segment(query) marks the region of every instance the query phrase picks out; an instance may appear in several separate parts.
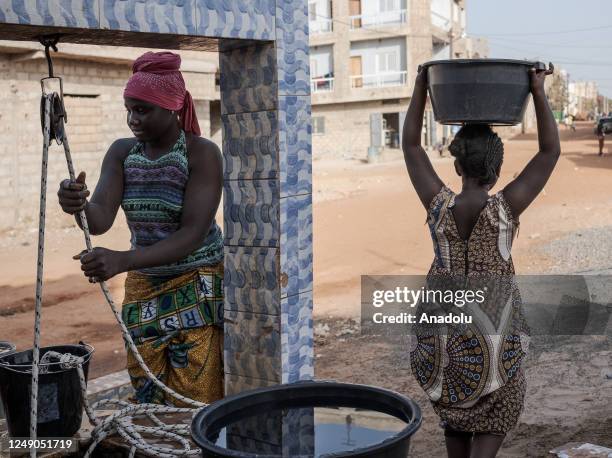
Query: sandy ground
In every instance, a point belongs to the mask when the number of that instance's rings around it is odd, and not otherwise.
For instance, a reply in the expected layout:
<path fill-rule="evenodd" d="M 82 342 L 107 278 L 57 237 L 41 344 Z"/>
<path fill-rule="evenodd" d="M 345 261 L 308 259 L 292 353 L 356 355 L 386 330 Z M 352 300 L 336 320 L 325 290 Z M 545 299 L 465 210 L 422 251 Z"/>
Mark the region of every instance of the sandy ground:
<path fill-rule="evenodd" d="M 432 260 L 431 242 L 425 223 L 425 213 L 410 184 L 399 153 L 378 164 L 367 164 L 361 159 L 323 160 L 314 161 L 314 231 L 315 317 L 317 325 L 327 324 L 331 330 L 317 334 L 316 349 L 316 378 L 343 380 L 387 387 L 413 397 L 423 408 L 425 423 L 413 441 L 413 456 L 444 456 L 443 440 L 435 415 L 411 377 L 406 358 L 397 342 L 358 335 L 350 319 L 359 316 L 361 274 L 425 274 Z M 521 230 L 512 253 L 518 273 L 595 271 L 612 268 L 612 155 L 596 157 L 597 144 L 590 124 L 582 124 L 576 133 L 562 131 L 562 158 L 546 189 L 521 219 Z M 572 441 L 586 441 L 612 447 L 612 381 L 604 376 L 611 366 L 612 354 L 609 337 L 569 338 L 555 342 L 534 340 L 534 351 L 527 361 L 528 392 L 525 410 L 518 427 L 507 439 L 500 457 L 545 456 L 548 449 Z M 124 350 L 119 330 L 97 286 L 87 283 L 72 256 L 83 248 L 82 236 L 67 217 L 63 228 L 50 229 L 47 234 L 42 344 L 68 343 L 83 340 L 97 347 L 90 374 L 94 377 L 124 368 Z M 36 229 L 8 231 L 0 235 L 0 340 L 10 340 L 21 349 L 31 347 L 32 338 L 36 245 Z M 526 135 L 506 142 L 505 160 L 498 190 L 515 176 L 537 150 L 536 135 Z M 95 240 L 95 245 L 126 250 L 129 236 L 123 220 L 111 232 Z M 435 158 L 434 164 L 441 178 L 456 191 L 461 188 L 450 158 Z M 123 276 L 111 280 L 111 288 L 117 302 L 121 303 Z"/>

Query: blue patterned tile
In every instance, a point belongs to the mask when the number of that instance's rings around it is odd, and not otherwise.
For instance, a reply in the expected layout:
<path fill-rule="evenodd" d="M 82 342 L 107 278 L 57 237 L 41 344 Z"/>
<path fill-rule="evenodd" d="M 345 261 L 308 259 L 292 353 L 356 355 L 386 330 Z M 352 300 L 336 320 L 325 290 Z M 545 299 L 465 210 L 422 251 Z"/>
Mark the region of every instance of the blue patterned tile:
<path fill-rule="evenodd" d="M 228 396 L 246 391 L 263 387 L 272 386 L 280 384 L 280 378 L 276 381 L 272 381 L 226 373 L 225 376 L 225 395 Z"/>
<path fill-rule="evenodd" d="M 29 25 L 40 25 L 69 27 L 98 28 L 100 23 L 99 12 L 99 0 L 49 0 L 45 1 L 35 0 L 13 0 L 0 2 L 0 23 L 11 23 Z"/>
<path fill-rule="evenodd" d="M 222 115 L 223 135 L 224 176 L 225 180 L 250 179 L 272 179 L 278 177 L 278 124 L 276 111 L 263 111 L 261 112 L 226 115 Z"/>
<path fill-rule="evenodd" d="M 283 419 L 282 411 L 278 410 L 274 412 L 262 411 L 257 415 L 252 416 L 231 424 L 226 427 L 226 448 L 238 452 L 251 455 L 280 456 L 288 456 L 282 455 L 283 445 L 283 435 L 282 431 Z"/>
<path fill-rule="evenodd" d="M 281 197 L 312 192 L 312 158 L 311 135 L 311 110 L 310 97 L 304 96 L 280 96 L 279 101 L 279 143 L 280 175 Z"/>
<path fill-rule="evenodd" d="M 305 0 L 277 0 L 276 15 L 276 37 L 279 95 L 310 95 L 309 47 L 308 4 Z"/>
<path fill-rule="evenodd" d="M 224 261 L 224 278 L 225 310 L 245 311 L 273 315 L 280 315 L 280 310 L 279 253 L 279 248 L 241 247 L 225 246 Z"/>
<path fill-rule="evenodd" d="M 314 378 L 313 330 L 312 310 L 313 306 L 312 291 L 285 298 L 281 300 L 281 311 L 282 383 L 291 383 L 301 380 Z"/>
<path fill-rule="evenodd" d="M 278 247 L 280 232 L 279 218 L 279 192 L 277 180 L 233 180 L 224 182 L 224 229 L 226 246 L 253 246 Z"/>
<path fill-rule="evenodd" d="M 312 246 L 312 194 L 307 194 L 282 198 L 280 204 L 281 237 L 280 242 L 280 265 L 282 290 L 281 297 L 291 296 L 306 291 L 312 290 L 313 275 L 312 270 L 313 257 Z"/>
<path fill-rule="evenodd" d="M 273 43 L 239 48 L 219 53 L 220 64 L 221 114 L 226 114 L 273 110 L 277 109 L 277 89 L 276 60 Z"/>
<path fill-rule="evenodd" d="M 274 40 L 274 12 L 275 4 L 274 0 L 196 0 L 197 35 L 226 38 L 269 40 Z"/>
<path fill-rule="evenodd" d="M 272 381 L 279 380 L 281 373 L 281 366 L 280 317 L 271 315 L 257 314 L 245 312 L 226 310 L 224 317 L 224 364 L 226 373 L 234 374 Z"/>
<path fill-rule="evenodd" d="M 282 456 L 287 457 L 310 457 L 315 456 L 314 417 L 314 407 L 306 407 L 299 409 L 292 409 L 288 410 L 284 413 L 282 425 L 282 446 L 283 444 Z"/>
<path fill-rule="evenodd" d="M 187 35 L 196 35 L 195 0 L 101 0 L 100 14 L 101 12 L 100 27 L 104 29 L 160 33 L 167 33 Z"/>

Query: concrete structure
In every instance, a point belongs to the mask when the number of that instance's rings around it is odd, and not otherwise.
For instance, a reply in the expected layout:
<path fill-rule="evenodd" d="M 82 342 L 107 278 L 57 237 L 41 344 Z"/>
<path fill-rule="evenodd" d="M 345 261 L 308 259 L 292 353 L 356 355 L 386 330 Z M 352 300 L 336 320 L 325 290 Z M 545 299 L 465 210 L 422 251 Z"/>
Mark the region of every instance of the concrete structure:
<path fill-rule="evenodd" d="M 589 113 L 593 113 L 598 111 L 598 96 L 599 96 L 597 83 L 593 81 L 577 81 L 568 83 L 568 107 L 567 112 L 580 119 L 586 119 Z"/>
<path fill-rule="evenodd" d="M 312 213 L 308 23 L 308 8 L 305 0 L 243 0 L 221 1 L 187 0 L 172 3 L 165 0 L 89 0 L 85 2 L 34 2 L 27 0 L 0 3 L 0 39 L 36 42 L 36 35 L 52 33 L 66 33 L 63 42 L 103 45 L 123 45 L 172 49 L 219 50 L 221 109 L 224 163 L 225 303 L 225 358 L 226 392 L 230 394 L 254 387 L 311 378 L 313 373 L 312 302 Z M 312 453 L 312 415 L 303 414 L 286 424 L 261 425 L 267 435 L 266 449 L 292 456 Z M 19 100 L 13 91 L 13 96 L 24 106 L 23 115 L 38 118 L 39 100 Z M 42 144 L 42 134 L 22 138 L 24 144 Z M 95 107 L 81 116 L 100 116 Z M 38 179 L 33 161 L 32 180 Z M 247 452 L 259 452 L 258 448 L 246 448 Z M 26 71 L 14 77 L 26 77 Z"/>
<path fill-rule="evenodd" d="M 456 40 L 454 47 L 455 58 L 465 58 L 470 59 L 485 58 L 489 56 L 489 49 L 488 40 L 485 38 L 478 38 L 465 36 Z"/>
<path fill-rule="evenodd" d="M 459 0 L 309 0 L 309 15 L 311 31 L 311 86 L 313 110 L 313 150 L 317 156 L 347 155 L 365 157 L 369 145 L 385 148 L 399 148 L 401 144 L 401 127 L 412 91 L 418 65 L 429 60 L 463 57 L 486 57 L 489 51 L 485 41 L 468 39 L 465 35 L 465 1 Z M 433 146 L 449 133 L 450 129 L 436 124 L 431 109 L 427 108 L 423 138 L 425 146 Z"/>

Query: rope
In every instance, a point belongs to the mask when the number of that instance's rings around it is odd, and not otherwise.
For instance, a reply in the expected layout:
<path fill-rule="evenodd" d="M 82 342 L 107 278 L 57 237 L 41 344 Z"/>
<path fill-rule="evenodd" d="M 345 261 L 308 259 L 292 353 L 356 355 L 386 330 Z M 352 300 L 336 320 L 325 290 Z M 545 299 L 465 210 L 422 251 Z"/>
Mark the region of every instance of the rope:
<path fill-rule="evenodd" d="M 129 332 L 118 311 L 109 289 L 105 282 L 101 280 L 100 286 L 104 296 L 112 311 L 121 329 L 123 336 L 139 365 L 143 370 L 147 376 L 154 384 L 177 400 L 195 407 L 205 407 L 207 404 L 194 400 L 180 394 L 163 384 L 150 370 L 145 363 L 137 349 Z M 80 210 L 79 215 L 82 229 L 84 234 L 87 251 L 91 252 L 93 248 L 92 245 L 85 210 Z M 76 180 L 75 173 L 68 142 L 67 135 L 64 133 L 63 145 L 70 178 L 72 182 Z"/>
<path fill-rule="evenodd" d="M 71 369 L 76 368 L 84 401 L 84 407 L 89 419 L 94 428 L 91 434 L 92 442 L 84 455 L 85 458 L 90 457 L 97 445 L 109 435 L 118 434 L 130 445 L 130 456 L 134 456 L 138 449 L 147 455 L 160 458 L 174 458 L 178 456 L 196 456 L 201 454 L 201 450 L 191 448 L 189 441 L 183 437 L 190 435 L 190 426 L 185 424 L 166 424 L 154 414 L 186 413 L 196 413 L 199 409 L 173 407 L 156 404 L 133 404 L 119 400 L 101 400 L 90 407 L 87 397 L 86 379 L 83 370 L 84 358 L 67 353 L 63 354 L 50 351 L 41 359 L 41 363 L 49 363 L 54 359 L 59 361 L 61 369 Z M 182 448 L 161 447 L 150 444 L 143 438 L 143 434 L 159 437 L 166 440 L 178 442 Z M 96 416 L 95 411 L 104 406 L 113 405 L 121 406 L 121 409 L 102 420 Z M 139 425 L 132 423 L 134 418 L 148 418 L 155 426 L 147 426 Z"/>
<path fill-rule="evenodd" d="M 48 148 L 50 144 L 50 114 L 53 95 L 45 95 L 44 102 L 44 136 L 41 175 L 40 202 L 39 207 L 39 227 L 38 242 L 37 271 L 35 313 L 34 338 L 32 357 L 32 376 L 31 391 L 30 414 L 30 438 L 34 441 L 37 436 L 37 419 L 39 370 L 40 332 L 42 301 L 43 274 L 44 242 L 46 207 L 47 172 L 48 158 Z M 30 448 L 30 457 L 36 458 L 36 448 Z"/>
<path fill-rule="evenodd" d="M 163 384 L 149 369 L 142 358 L 113 300 L 108 286 L 103 280 L 100 285 L 103 294 L 112 311 L 130 350 L 141 368 L 152 383 L 173 398 L 195 408 L 183 408 L 164 406 L 157 404 L 131 404 L 123 401 L 111 400 L 102 400 L 92 406 L 88 404 L 86 382 L 82 366 L 83 359 L 74 355 L 49 352 L 45 355 L 42 362 L 47 362 L 52 358 L 59 359 L 62 368 L 76 368 L 83 397 L 83 406 L 94 429 L 91 434 L 92 443 L 83 457 L 88 458 L 100 442 L 110 435 L 119 434 L 131 447 L 129 456 L 135 456 L 137 449 L 149 456 L 161 458 L 170 458 L 181 456 L 199 455 L 201 451 L 191 449 L 188 441 L 182 436 L 190 434 L 189 425 L 169 425 L 162 422 L 155 414 L 164 413 L 195 413 L 208 404 L 194 400 L 180 394 Z M 45 94 L 43 84 L 43 99 L 44 103 L 43 124 L 44 139 L 41 178 L 39 229 L 34 341 L 32 364 L 32 381 L 30 423 L 30 438 L 34 440 L 37 434 L 37 412 L 39 371 L 40 329 L 42 302 L 43 268 L 47 177 L 48 148 L 53 138 L 59 143 L 63 144 L 68 170 L 71 181 L 76 179 L 67 136 L 63 128 L 65 113 L 61 97 L 56 93 Z M 143 438 L 144 434 L 178 442 L 182 449 L 154 446 L 150 444 Z M 85 210 L 81 210 L 78 215 L 84 235 L 87 252 L 93 251 Z M 103 420 L 98 419 L 94 412 L 97 408 L 112 403 L 123 408 Z M 151 427 L 133 424 L 133 419 L 146 417 L 157 426 Z M 58 120 L 53 111 L 54 103 L 59 99 L 62 115 Z M 62 128 L 51 133 L 51 119 Z M 36 448 L 30 448 L 30 458 L 36 458 Z"/>

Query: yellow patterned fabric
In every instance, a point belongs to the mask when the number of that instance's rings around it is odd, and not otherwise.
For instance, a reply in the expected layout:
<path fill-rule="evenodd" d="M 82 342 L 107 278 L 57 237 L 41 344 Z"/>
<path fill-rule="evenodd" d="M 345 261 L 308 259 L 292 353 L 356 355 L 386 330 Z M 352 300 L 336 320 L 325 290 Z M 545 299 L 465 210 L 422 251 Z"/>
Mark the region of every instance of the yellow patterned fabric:
<path fill-rule="evenodd" d="M 166 385 L 181 394 L 202 402 L 210 403 L 223 397 L 223 265 L 205 267 L 173 278 L 155 277 L 137 272 L 129 272 L 125 284 L 125 295 L 122 312 L 124 320 L 137 345 L 140 354 L 151 371 Z M 133 386 L 136 391 L 133 401 L 141 403 L 155 403 L 184 406 L 156 387 L 145 375 L 133 356 L 132 352 L 128 350 L 127 367 Z"/>

